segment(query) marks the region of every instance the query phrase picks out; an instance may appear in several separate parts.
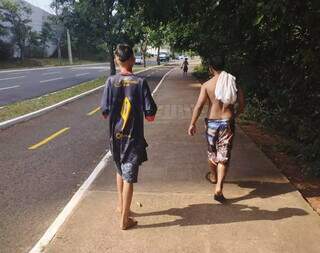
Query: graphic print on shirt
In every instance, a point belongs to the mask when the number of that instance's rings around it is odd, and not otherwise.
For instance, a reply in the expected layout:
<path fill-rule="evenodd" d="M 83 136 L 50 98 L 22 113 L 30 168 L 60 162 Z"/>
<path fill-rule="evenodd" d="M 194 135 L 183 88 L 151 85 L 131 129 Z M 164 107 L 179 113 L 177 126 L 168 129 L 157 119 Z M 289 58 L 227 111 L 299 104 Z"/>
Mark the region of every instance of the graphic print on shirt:
<path fill-rule="evenodd" d="M 125 128 L 129 118 L 132 106 L 130 101 L 128 97 L 125 97 L 123 101 L 121 112 L 122 124 L 121 130 L 122 132 Z"/>

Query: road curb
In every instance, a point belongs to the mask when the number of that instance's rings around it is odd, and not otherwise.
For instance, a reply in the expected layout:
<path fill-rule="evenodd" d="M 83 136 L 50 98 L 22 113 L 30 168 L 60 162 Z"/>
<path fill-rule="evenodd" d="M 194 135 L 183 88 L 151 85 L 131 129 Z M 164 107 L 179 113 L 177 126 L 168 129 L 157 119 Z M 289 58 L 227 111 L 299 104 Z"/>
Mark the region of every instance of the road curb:
<path fill-rule="evenodd" d="M 0 129 L 2 130 L 10 127 L 22 122 L 24 122 L 34 118 L 42 115 L 57 108 L 72 102 L 83 97 L 93 93 L 100 89 L 104 87 L 104 85 L 100 86 L 75 96 L 62 101 L 58 103 L 52 105 L 33 112 L 19 116 L 15 118 L 0 122 Z M 147 71 L 154 68 L 158 68 L 160 66 L 154 66 L 146 69 L 135 72 L 137 74 Z"/>

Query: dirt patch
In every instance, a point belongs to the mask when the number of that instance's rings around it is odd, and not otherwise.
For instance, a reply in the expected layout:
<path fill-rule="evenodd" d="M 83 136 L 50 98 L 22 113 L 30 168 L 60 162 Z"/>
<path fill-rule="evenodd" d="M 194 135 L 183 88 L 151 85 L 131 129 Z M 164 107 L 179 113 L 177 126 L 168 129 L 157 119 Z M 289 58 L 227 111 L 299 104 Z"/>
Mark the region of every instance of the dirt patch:
<path fill-rule="evenodd" d="M 244 131 L 260 148 L 273 162 L 277 167 L 288 179 L 300 192 L 305 199 L 307 200 L 314 210 L 320 214 L 320 178 L 311 177 L 304 174 L 300 163 L 295 158 L 290 156 L 284 152 L 279 151 L 278 147 L 285 141 L 282 138 L 276 135 L 268 133 L 263 129 L 259 127 L 255 122 L 247 122 L 245 123 L 239 123 L 240 126 Z"/>

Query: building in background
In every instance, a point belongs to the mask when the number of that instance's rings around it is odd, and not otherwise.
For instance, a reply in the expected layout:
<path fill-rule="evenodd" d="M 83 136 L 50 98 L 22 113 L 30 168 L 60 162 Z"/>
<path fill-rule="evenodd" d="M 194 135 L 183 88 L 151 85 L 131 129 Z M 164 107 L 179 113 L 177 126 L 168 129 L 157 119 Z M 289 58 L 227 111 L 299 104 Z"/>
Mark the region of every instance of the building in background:
<path fill-rule="evenodd" d="M 31 21 L 28 25 L 31 26 L 32 31 L 34 31 L 38 33 L 41 33 L 42 29 L 44 23 L 49 21 L 49 17 L 53 14 L 51 14 L 46 11 L 23 0 L 15 0 L 13 1 L 22 3 L 31 9 L 31 14 L 29 17 Z M 47 57 L 49 57 L 53 55 L 57 48 L 56 44 L 52 42 L 48 42 L 45 51 Z M 13 58 L 17 58 L 20 56 L 20 52 L 18 47 L 14 45 L 12 55 Z M 8 34 L 8 35 L 2 37 L 1 39 L 9 44 L 12 40 L 12 35 Z"/>
<path fill-rule="evenodd" d="M 51 14 L 44 10 L 25 1 L 21 0 L 19 0 L 31 8 L 32 12 L 30 17 L 31 21 L 30 25 L 32 28 L 32 30 L 37 32 L 40 33 L 42 29 L 43 24 L 46 22 L 48 22 L 48 19 Z M 48 46 L 46 49 L 47 57 L 50 57 L 55 51 L 57 46 L 53 43 L 51 42 L 46 45 Z"/>

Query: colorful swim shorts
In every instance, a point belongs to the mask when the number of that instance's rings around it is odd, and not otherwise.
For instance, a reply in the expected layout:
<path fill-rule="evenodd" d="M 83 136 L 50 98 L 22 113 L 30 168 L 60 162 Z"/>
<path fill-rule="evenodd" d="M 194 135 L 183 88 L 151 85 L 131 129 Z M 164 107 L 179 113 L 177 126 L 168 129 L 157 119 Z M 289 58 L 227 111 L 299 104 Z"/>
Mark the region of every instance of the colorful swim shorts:
<path fill-rule="evenodd" d="M 120 165 L 120 164 L 115 163 L 115 164 L 118 174 L 122 176 L 123 180 L 129 183 L 137 183 L 139 168 L 139 166 L 138 165 L 134 165 L 131 163 L 125 163 Z"/>
<path fill-rule="evenodd" d="M 231 156 L 232 142 L 234 134 L 234 119 L 213 120 L 215 119 L 205 119 L 207 129 L 206 133 L 208 145 L 208 160 L 214 164 L 223 163 L 227 164 L 230 160 Z"/>

